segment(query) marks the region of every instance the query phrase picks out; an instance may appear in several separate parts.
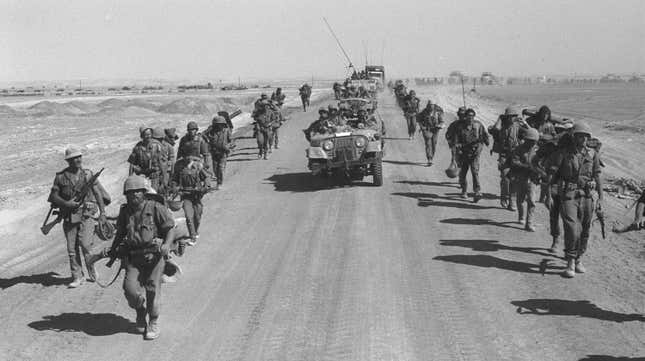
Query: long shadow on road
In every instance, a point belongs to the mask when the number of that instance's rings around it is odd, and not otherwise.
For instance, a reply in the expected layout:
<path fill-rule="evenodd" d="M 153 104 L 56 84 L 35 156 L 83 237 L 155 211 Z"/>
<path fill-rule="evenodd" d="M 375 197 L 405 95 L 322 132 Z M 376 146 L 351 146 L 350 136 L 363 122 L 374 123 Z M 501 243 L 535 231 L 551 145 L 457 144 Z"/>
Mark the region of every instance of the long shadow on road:
<path fill-rule="evenodd" d="M 547 315 L 560 316 L 573 316 L 598 319 L 598 320 L 618 322 L 619 323 L 633 321 L 645 322 L 645 316 L 641 314 L 628 314 L 605 310 L 586 300 L 581 300 L 577 301 L 557 299 L 529 299 L 521 301 L 513 301 L 510 303 L 517 307 L 517 313 L 543 316 Z"/>
<path fill-rule="evenodd" d="M 427 163 L 415 162 L 406 161 L 388 160 L 384 159 L 383 162 L 384 163 L 399 165 L 405 165 L 424 166 L 425 168 L 426 164 Z"/>
<path fill-rule="evenodd" d="M 0 289 L 5 289 L 14 286 L 18 284 L 39 284 L 46 287 L 51 286 L 57 286 L 66 284 L 70 281 L 69 278 L 64 277 L 60 277 L 59 273 L 53 272 L 48 272 L 46 273 L 36 274 L 25 276 L 16 276 L 18 277 L 3 279 L 5 278 L 0 278 Z"/>
<path fill-rule="evenodd" d="M 29 327 L 39 331 L 72 332 L 81 332 L 93 336 L 105 336 L 120 333 L 136 333 L 134 329 L 135 324 L 126 318 L 110 313 L 64 313 L 54 316 L 55 315 L 44 316 L 42 320 L 29 323 Z"/>
<path fill-rule="evenodd" d="M 420 181 L 405 180 L 401 181 L 396 181 L 393 183 L 398 183 L 414 185 L 423 185 L 430 186 L 460 188 L 459 184 L 454 182 L 438 182 Z"/>
<path fill-rule="evenodd" d="M 463 225 L 474 225 L 495 226 L 505 228 L 524 230 L 520 227 L 511 226 L 511 224 L 516 224 L 516 222 L 498 222 L 488 219 L 484 219 L 478 218 L 474 219 L 458 218 L 447 218 L 449 219 L 444 219 L 440 221 L 441 223 Z"/>
<path fill-rule="evenodd" d="M 464 209 L 473 209 L 477 210 L 488 209 L 496 209 L 496 207 L 491 207 L 483 206 L 472 203 L 467 203 L 458 200 L 454 201 L 450 198 L 443 197 L 435 194 L 429 193 L 405 192 L 396 192 L 391 194 L 393 195 L 400 196 L 417 199 L 418 203 L 418 206 L 423 207 L 435 206 L 438 207 L 448 207 Z M 436 199 L 442 199 L 451 200 L 450 202 L 442 201 Z"/>
<path fill-rule="evenodd" d="M 558 258 L 556 255 L 546 252 L 546 248 L 530 247 L 524 247 L 510 246 L 502 244 L 497 241 L 493 240 L 469 239 L 456 239 L 454 240 L 440 240 L 440 245 L 444 246 L 448 246 L 469 248 L 474 251 L 489 252 L 495 252 L 505 250 L 520 252 L 537 255 Z"/>
<path fill-rule="evenodd" d="M 488 255 L 450 255 L 446 256 L 439 256 L 432 258 L 435 260 L 488 268 L 495 268 L 523 273 L 540 274 L 559 275 L 563 267 L 557 266 L 552 268 L 548 263 L 534 264 L 518 261 L 512 261 L 503 259 Z"/>

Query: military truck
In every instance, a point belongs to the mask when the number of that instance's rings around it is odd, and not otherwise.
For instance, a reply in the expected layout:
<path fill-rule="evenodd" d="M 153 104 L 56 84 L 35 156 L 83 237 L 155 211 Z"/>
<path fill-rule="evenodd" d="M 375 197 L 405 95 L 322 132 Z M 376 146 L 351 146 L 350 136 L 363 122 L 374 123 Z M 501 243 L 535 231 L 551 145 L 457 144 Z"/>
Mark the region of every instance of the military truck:
<path fill-rule="evenodd" d="M 382 162 L 383 154 L 383 131 L 381 122 L 376 122 L 374 126 L 358 128 L 353 128 L 348 126 L 337 128 L 332 131 L 322 134 L 311 134 L 310 145 L 306 152 L 308 160 L 308 167 L 313 175 L 325 177 L 335 176 L 342 177 L 351 181 L 361 181 L 364 177 L 372 175 L 374 186 L 381 186 L 383 182 Z"/>

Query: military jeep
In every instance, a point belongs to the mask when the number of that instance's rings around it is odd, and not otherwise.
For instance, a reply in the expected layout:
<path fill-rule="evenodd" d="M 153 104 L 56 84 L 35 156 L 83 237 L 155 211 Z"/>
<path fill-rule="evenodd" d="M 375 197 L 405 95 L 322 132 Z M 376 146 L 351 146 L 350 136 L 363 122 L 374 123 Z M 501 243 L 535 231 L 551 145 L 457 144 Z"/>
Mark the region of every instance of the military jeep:
<path fill-rule="evenodd" d="M 382 137 L 381 129 L 365 128 L 360 129 L 352 128 L 347 131 L 312 135 L 309 147 L 306 152 L 308 160 L 308 167 L 314 175 L 319 175 L 324 177 L 335 176 L 342 176 L 352 181 L 360 181 L 366 176 L 373 175 L 373 185 L 381 186 L 383 182 L 382 163 L 383 152 L 381 136 Z"/>

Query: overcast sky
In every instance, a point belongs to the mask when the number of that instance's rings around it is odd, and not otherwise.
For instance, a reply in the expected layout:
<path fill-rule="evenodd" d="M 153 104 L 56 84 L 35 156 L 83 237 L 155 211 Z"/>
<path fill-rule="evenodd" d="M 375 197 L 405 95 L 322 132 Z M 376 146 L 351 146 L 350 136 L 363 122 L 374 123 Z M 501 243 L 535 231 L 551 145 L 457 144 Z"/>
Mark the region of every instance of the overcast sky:
<path fill-rule="evenodd" d="M 645 71 L 645 0 L 540 0 L 447 0 L 414 0 L 374 1 L 362 0 L 184 1 L 0 0 L 0 81 L 128 78 L 211 79 L 308 77 L 314 74 L 323 77 L 342 77 L 345 73 L 346 62 L 322 20 L 326 16 L 356 65 L 364 65 L 366 51 L 370 62 L 384 62 L 389 76 L 444 75 L 457 68 L 473 75 L 487 70 L 501 75 L 519 74 L 628 73 Z"/>

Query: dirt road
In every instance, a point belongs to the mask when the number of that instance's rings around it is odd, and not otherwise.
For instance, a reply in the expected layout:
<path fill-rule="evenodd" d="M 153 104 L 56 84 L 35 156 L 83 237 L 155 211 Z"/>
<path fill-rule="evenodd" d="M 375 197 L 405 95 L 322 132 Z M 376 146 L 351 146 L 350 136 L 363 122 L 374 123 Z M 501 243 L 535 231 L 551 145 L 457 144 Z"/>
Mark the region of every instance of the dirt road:
<path fill-rule="evenodd" d="M 201 241 L 180 260 L 185 274 L 179 283 L 164 285 L 161 338 L 151 343 L 130 332 L 135 314 L 128 307 L 118 286 L 105 290 L 91 284 L 69 291 L 55 272 L 67 276 L 67 265 L 32 270 L 33 275 L 0 280 L 2 300 L 0 304 L 0 359 L 7 360 L 486 360 L 634 360 L 645 357 L 645 315 L 642 256 L 616 238 L 604 241 L 593 235 L 587 260 L 588 273 L 568 281 L 559 276 L 564 261 L 544 251 L 550 244 L 544 209 L 538 209 L 539 232 L 527 233 L 515 222 L 517 214 L 498 208 L 495 159 L 485 156 L 481 167 L 485 199 L 476 204 L 456 198 L 460 190 L 442 173 L 450 158 L 443 141 L 434 167 L 426 168 L 421 139 L 407 141 L 403 116 L 388 93 L 381 96 L 380 111 L 386 120 L 389 138 L 384 168 L 385 183 L 381 188 L 362 183 L 351 187 L 320 188 L 311 182 L 304 156 L 305 143 L 300 130 L 312 121 L 316 112 L 295 112 L 282 130 L 281 146 L 268 161 L 257 160 L 252 138 L 238 142 L 237 152 L 231 159 L 226 189 L 207 196 Z M 461 98 L 447 89 L 426 91 L 452 115 Z M 500 109 L 478 109 L 485 123 Z"/>

